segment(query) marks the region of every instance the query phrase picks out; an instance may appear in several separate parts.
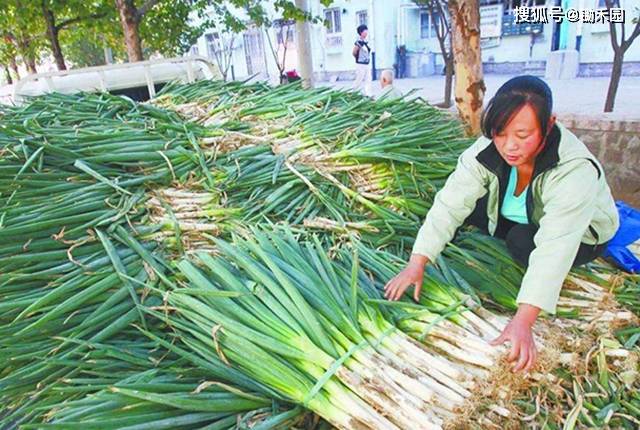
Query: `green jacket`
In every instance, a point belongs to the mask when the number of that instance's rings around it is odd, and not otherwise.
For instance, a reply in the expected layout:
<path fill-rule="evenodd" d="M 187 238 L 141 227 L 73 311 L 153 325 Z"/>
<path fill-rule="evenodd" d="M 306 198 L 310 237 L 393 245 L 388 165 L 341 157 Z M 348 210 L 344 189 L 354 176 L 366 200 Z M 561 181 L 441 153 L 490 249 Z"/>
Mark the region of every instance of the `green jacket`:
<path fill-rule="evenodd" d="M 524 276 L 516 303 L 526 303 L 536 306 L 549 313 L 555 314 L 558 299 L 563 282 L 571 267 L 581 242 L 588 244 L 604 243 L 613 237 L 619 226 L 618 214 L 601 165 L 578 138 L 561 124 L 556 123 L 542 152 L 537 156 L 535 169 L 527 193 L 526 203 L 529 222 L 539 227 L 534 239 L 536 247 L 530 256 L 528 268 Z M 448 178 L 443 188 L 436 194 L 434 203 L 420 229 L 412 253 L 427 256 L 433 263 L 466 218 L 472 213 L 478 200 L 488 193 L 488 207 L 489 231 L 493 236 L 497 226 L 500 207 L 508 181 L 509 167 L 499 154 L 492 141 L 482 136 L 459 157 L 456 169 Z"/>

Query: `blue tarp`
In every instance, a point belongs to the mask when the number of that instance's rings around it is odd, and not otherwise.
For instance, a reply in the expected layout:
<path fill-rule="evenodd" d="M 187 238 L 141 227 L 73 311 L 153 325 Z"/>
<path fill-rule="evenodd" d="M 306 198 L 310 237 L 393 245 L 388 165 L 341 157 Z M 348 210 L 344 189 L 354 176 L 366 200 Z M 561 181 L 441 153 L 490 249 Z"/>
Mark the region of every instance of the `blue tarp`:
<path fill-rule="evenodd" d="M 628 245 L 640 240 L 640 211 L 632 207 L 621 201 L 615 202 L 619 213 L 620 223 L 620 227 L 615 235 L 609 243 L 605 252 L 604 256 L 611 259 L 622 269 L 631 273 L 640 273 L 640 260 L 629 250 Z"/>

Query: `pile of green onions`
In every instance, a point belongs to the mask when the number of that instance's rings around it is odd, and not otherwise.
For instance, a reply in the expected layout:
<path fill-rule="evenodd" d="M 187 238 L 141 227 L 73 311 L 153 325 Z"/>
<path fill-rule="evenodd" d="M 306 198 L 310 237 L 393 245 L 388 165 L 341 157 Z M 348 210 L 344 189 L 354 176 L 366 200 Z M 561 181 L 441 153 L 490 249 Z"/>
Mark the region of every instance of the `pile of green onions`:
<path fill-rule="evenodd" d="M 141 104 L 108 94 L 50 95 L 33 99 L 21 107 L 0 107 L 0 351 L 5 360 L 0 363 L 0 427 L 117 428 L 128 418 L 135 428 L 234 428 L 236 419 L 260 429 L 284 427 L 299 419 L 303 405 L 341 428 L 437 428 L 450 423 L 490 375 L 503 350 L 486 347 L 509 320 L 496 312 L 513 311 L 523 269 L 512 262 L 500 242 L 473 232 L 462 232 L 428 271 L 419 304 L 406 300 L 391 304 L 381 299 L 381 287 L 404 266 L 416 233 L 438 189 L 455 166 L 458 154 L 469 144 L 455 119 L 419 101 L 372 101 L 354 93 L 325 89 L 303 90 L 296 84 L 279 86 L 202 81 L 191 85 L 169 84 L 154 102 Z M 577 330 L 605 330 L 619 326 L 617 346 L 605 348 L 595 370 L 582 380 L 566 377 L 563 384 L 579 383 L 594 395 L 557 396 L 567 411 L 566 422 L 627 425 L 640 417 L 631 374 L 608 371 L 605 360 L 633 354 L 639 339 L 634 315 L 622 308 L 613 298 L 638 313 L 638 277 L 623 277 L 597 262 L 571 275 L 561 297 L 561 313 Z"/>

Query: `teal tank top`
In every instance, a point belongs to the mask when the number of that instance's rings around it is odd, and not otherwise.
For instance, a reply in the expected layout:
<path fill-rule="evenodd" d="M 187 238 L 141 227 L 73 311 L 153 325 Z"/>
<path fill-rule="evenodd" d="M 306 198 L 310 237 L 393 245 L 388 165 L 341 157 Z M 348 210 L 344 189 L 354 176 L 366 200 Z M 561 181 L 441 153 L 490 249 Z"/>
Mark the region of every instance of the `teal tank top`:
<path fill-rule="evenodd" d="M 501 213 L 503 217 L 519 224 L 529 224 L 527 213 L 526 204 L 526 197 L 528 185 L 519 196 L 514 196 L 517 183 L 517 169 L 512 166 L 505 195 L 501 209 Z"/>

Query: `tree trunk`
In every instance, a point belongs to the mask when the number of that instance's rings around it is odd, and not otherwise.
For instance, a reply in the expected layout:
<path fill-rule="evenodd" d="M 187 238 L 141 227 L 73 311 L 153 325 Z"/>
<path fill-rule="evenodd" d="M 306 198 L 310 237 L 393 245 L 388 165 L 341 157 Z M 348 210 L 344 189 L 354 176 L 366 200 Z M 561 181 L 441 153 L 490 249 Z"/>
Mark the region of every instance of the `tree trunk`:
<path fill-rule="evenodd" d="M 53 13 L 47 6 L 46 0 L 43 0 L 42 5 L 43 13 L 47 28 L 47 36 L 51 45 L 51 48 L 58 70 L 62 71 L 67 69 L 60 45 L 59 38 L 59 30 L 55 24 L 55 18 Z"/>
<path fill-rule="evenodd" d="M 26 58 L 25 61 L 26 66 L 27 70 L 30 74 L 37 74 L 37 72 L 36 63 L 34 58 Z"/>
<path fill-rule="evenodd" d="M 227 80 L 228 70 L 227 64 L 225 61 L 227 58 L 227 53 L 225 49 L 225 43 L 223 37 L 223 33 L 220 31 L 217 38 L 214 37 L 214 42 L 213 53 L 214 59 L 222 76 L 224 82 L 228 81 Z M 208 55 L 211 55 L 210 50 Z"/>
<path fill-rule="evenodd" d="M 115 0 L 116 6 L 119 12 L 120 19 L 123 30 L 128 57 L 130 62 L 143 61 L 143 56 L 140 37 L 139 34 L 139 21 L 137 10 L 132 0 Z"/>
<path fill-rule="evenodd" d="M 486 88 L 483 79 L 480 44 L 480 20 L 478 0 L 463 1 L 455 0 L 449 0 L 449 6 L 450 14 L 452 18 L 452 49 L 455 67 L 455 100 L 461 120 L 465 123 L 466 131 L 469 136 L 477 136 L 481 130 L 481 119 L 483 104 L 483 99 Z"/>
<path fill-rule="evenodd" d="M 13 80 L 10 73 L 9 68 L 5 65 L 3 65 L 3 69 L 5 74 L 5 78 L 7 82 L 8 86 L 9 85 L 13 84 Z"/>
<path fill-rule="evenodd" d="M 25 64 L 27 70 L 29 74 L 37 74 L 36 63 L 34 56 L 29 51 L 29 42 L 21 44 L 22 48 L 22 57 Z"/>
<path fill-rule="evenodd" d="M 614 107 L 615 100 L 621 76 L 624 56 L 624 52 L 620 49 L 615 52 L 614 55 L 611 77 L 609 84 L 606 100 L 604 110 L 604 112 L 612 112 Z"/>
<path fill-rule="evenodd" d="M 11 56 L 9 67 L 13 70 L 16 80 L 20 80 L 20 76 L 18 67 L 17 62 L 15 56 L 13 56 L 12 58 Z"/>
<path fill-rule="evenodd" d="M 29 56 L 28 56 L 24 59 L 27 70 L 30 74 L 36 74 L 37 72 L 36 64 L 35 59 Z"/>
<path fill-rule="evenodd" d="M 452 102 L 451 98 L 452 94 L 452 89 L 454 66 L 454 62 L 451 53 L 445 60 L 445 89 L 443 107 L 449 108 L 451 106 Z"/>
<path fill-rule="evenodd" d="M 275 49 L 269 32 L 269 28 L 263 25 L 264 35 L 266 39 L 272 55 L 274 59 L 275 64 L 278 70 L 279 82 L 281 85 L 283 82 L 282 75 L 282 71 L 280 65 L 278 51 L 279 53 L 279 44 Z M 282 34 L 282 26 L 280 26 L 280 37 Z M 278 35 L 276 32 L 276 40 L 277 42 Z M 275 34 L 275 29 L 274 32 Z"/>
<path fill-rule="evenodd" d="M 15 39 L 15 44 L 17 48 L 18 52 L 21 56 L 25 64 L 27 71 L 31 74 L 37 74 L 36 62 L 32 52 L 30 52 L 30 40 L 23 38 L 19 37 Z"/>
<path fill-rule="evenodd" d="M 313 87 L 313 61 L 311 49 L 310 26 L 308 20 L 296 21 L 296 31 L 298 36 L 296 40 L 299 72 L 302 79 L 302 84 L 304 88 L 309 88 Z M 295 0 L 296 7 L 302 11 L 309 12 L 308 0 Z"/>

